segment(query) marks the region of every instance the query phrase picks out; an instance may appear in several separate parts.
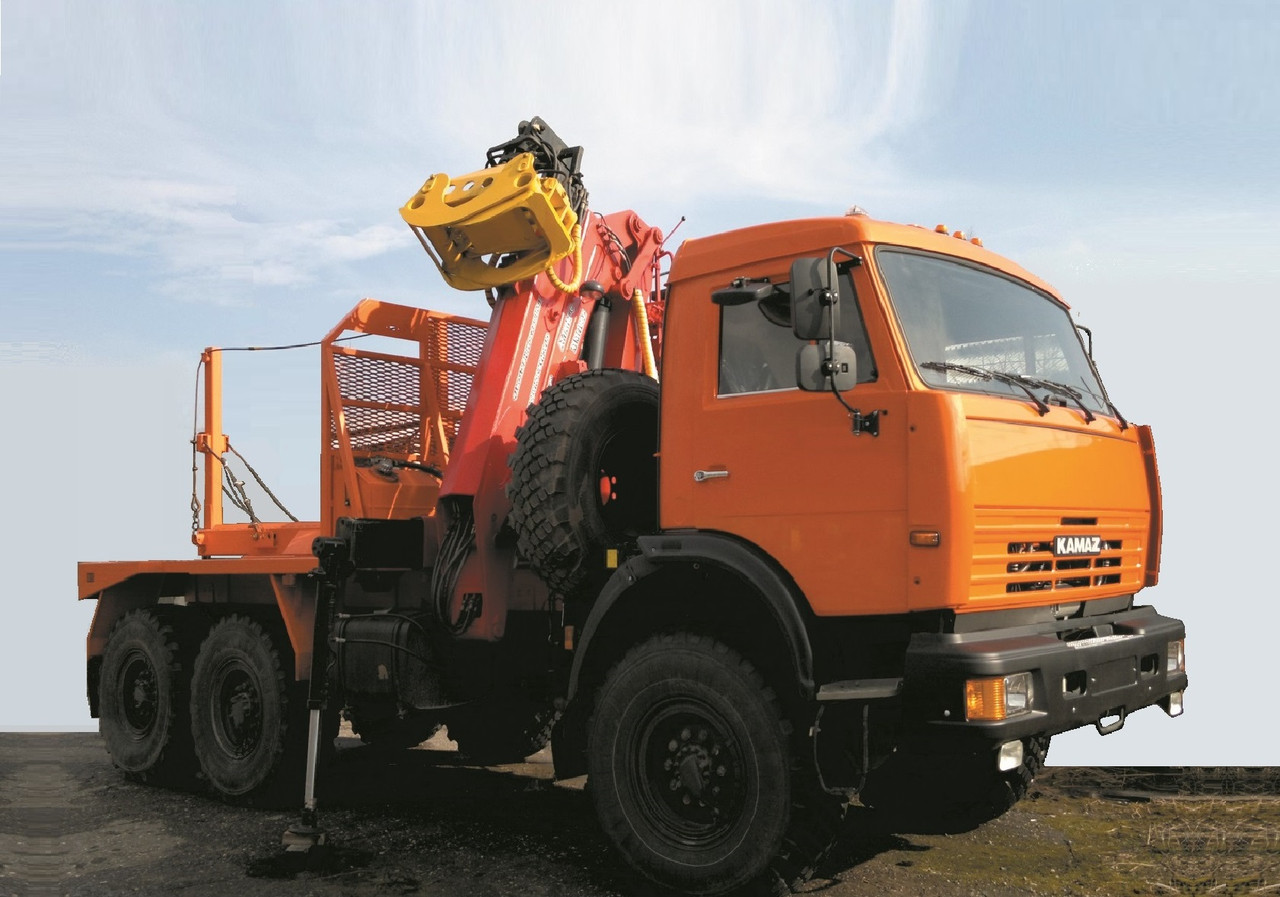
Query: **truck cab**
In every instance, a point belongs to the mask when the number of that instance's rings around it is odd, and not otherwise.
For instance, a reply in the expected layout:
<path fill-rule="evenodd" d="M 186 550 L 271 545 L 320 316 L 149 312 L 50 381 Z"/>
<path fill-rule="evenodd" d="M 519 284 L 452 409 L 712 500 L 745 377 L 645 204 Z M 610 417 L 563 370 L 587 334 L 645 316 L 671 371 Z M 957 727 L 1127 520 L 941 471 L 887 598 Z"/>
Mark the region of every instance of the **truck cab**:
<path fill-rule="evenodd" d="M 671 271 L 663 377 L 661 523 L 664 529 L 696 528 L 732 533 L 762 548 L 792 574 L 816 615 L 889 614 L 945 608 L 960 614 L 1051 605 L 1063 616 L 1084 601 L 1130 596 L 1157 579 L 1159 552 L 1159 490 L 1147 431 L 1131 425 L 1112 407 L 1061 298 L 1038 278 L 974 243 L 920 228 L 851 217 L 761 226 L 685 243 Z M 855 255 L 840 271 L 840 336 L 857 354 L 856 384 L 843 395 L 864 414 L 878 416 L 876 434 L 853 429 L 848 411 L 826 390 L 805 392 L 796 385 L 796 354 L 805 341 L 795 336 L 788 314 L 769 316 L 759 303 L 717 305 L 711 295 L 737 278 L 764 279 L 785 290 L 793 260 L 838 246 Z"/>

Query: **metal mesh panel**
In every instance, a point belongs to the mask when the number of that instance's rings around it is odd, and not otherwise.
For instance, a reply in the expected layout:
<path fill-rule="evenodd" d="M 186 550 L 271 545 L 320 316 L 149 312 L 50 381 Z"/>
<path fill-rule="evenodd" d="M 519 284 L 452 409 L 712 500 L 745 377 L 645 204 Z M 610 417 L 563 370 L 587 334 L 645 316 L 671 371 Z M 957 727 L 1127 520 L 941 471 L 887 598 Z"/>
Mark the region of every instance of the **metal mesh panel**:
<path fill-rule="evenodd" d="M 451 447 L 456 434 L 457 427 L 468 400 L 474 378 L 474 372 L 438 369 L 436 376 L 436 391 L 441 410 L 446 435 Z M 444 326 L 443 360 L 451 365 L 462 365 L 474 369 L 480 361 L 486 332 L 486 328 L 458 322 L 447 322 Z"/>
<path fill-rule="evenodd" d="M 401 362 L 358 355 L 335 355 L 335 362 L 342 398 L 348 400 L 390 403 L 417 406 L 420 400 L 419 391 L 418 363 L 410 358 Z"/>
<path fill-rule="evenodd" d="M 452 447 L 483 350 L 486 327 L 463 322 L 435 322 L 422 337 L 423 364 L 408 356 L 400 359 L 347 350 L 332 357 L 352 449 L 360 452 L 418 456 L 424 452 L 423 417 L 431 412 L 423 406 L 423 374 L 433 382 L 442 427 L 448 446 Z M 331 421 L 331 446 L 336 449 L 339 444 L 335 421 Z"/>
<path fill-rule="evenodd" d="M 354 450 L 403 454 L 421 453 L 421 415 L 417 411 L 420 401 L 418 364 L 412 360 L 396 361 L 359 355 L 338 354 L 334 360 L 351 445 Z M 401 408 L 368 407 L 373 404 L 406 406 Z"/>

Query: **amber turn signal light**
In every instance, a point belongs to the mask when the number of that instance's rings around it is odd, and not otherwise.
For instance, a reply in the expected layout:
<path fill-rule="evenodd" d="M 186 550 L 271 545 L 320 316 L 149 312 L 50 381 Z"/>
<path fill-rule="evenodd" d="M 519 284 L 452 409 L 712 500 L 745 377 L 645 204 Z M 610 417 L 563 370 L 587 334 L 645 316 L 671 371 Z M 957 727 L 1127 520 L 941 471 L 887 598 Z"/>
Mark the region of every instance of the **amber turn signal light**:
<path fill-rule="evenodd" d="M 967 680 L 965 684 L 965 711 L 967 720 L 988 721 L 997 721 L 1029 711 L 1032 703 L 1032 679 L 1030 673 L 1019 673 L 1001 677 L 988 677 Z"/>

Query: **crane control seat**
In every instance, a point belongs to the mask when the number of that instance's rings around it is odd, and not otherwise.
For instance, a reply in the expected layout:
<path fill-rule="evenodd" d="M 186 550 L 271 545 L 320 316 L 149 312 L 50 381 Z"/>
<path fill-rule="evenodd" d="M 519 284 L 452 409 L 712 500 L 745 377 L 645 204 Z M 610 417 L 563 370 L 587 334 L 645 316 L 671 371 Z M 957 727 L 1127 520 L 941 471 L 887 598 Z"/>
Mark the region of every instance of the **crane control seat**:
<path fill-rule="evenodd" d="M 536 169 L 533 153 L 521 153 L 505 163 L 453 179 L 442 173 L 432 175 L 400 211 L 450 286 L 460 290 L 484 290 L 530 278 L 572 253 L 575 248 L 574 227 L 579 220 L 562 185 L 555 177 L 542 177 Z"/>

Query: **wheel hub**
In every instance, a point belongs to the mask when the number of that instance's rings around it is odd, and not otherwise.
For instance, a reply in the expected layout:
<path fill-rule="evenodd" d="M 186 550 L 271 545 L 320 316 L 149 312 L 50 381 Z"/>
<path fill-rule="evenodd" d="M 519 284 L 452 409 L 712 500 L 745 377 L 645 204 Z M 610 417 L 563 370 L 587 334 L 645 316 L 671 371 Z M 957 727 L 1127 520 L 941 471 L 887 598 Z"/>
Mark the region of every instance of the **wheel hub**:
<path fill-rule="evenodd" d="M 682 844 L 697 844 L 715 842 L 734 825 L 744 800 L 745 786 L 735 744 L 722 734 L 723 729 L 710 712 L 691 712 L 689 707 L 672 707 L 659 712 L 649 727 L 644 749 L 646 757 L 643 766 L 645 802 L 649 814 L 659 823 L 658 828 L 672 832 Z"/>
<path fill-rule="evenodd" d="M 151 731 L 157 719 L 159 703 L 159 686 L 155 670 L 147 657 L 140 652 L 135 652 L 126 659 L 119 681 L 121 702 L 124 718 L 131 735 L 136 739 L 144 737 Z"/>
<path fill-rule="evenodd" d="M 222 672 L 220 687 L 217 691 L 217 703 L 215 714 L 219 735 L 229 753 L 238 758 L 245 757 L 253 751 L 261 740 L 262 726 L 262 696 L 257 682 L 249 672 L 238 665 L 233 665 Z"/>

